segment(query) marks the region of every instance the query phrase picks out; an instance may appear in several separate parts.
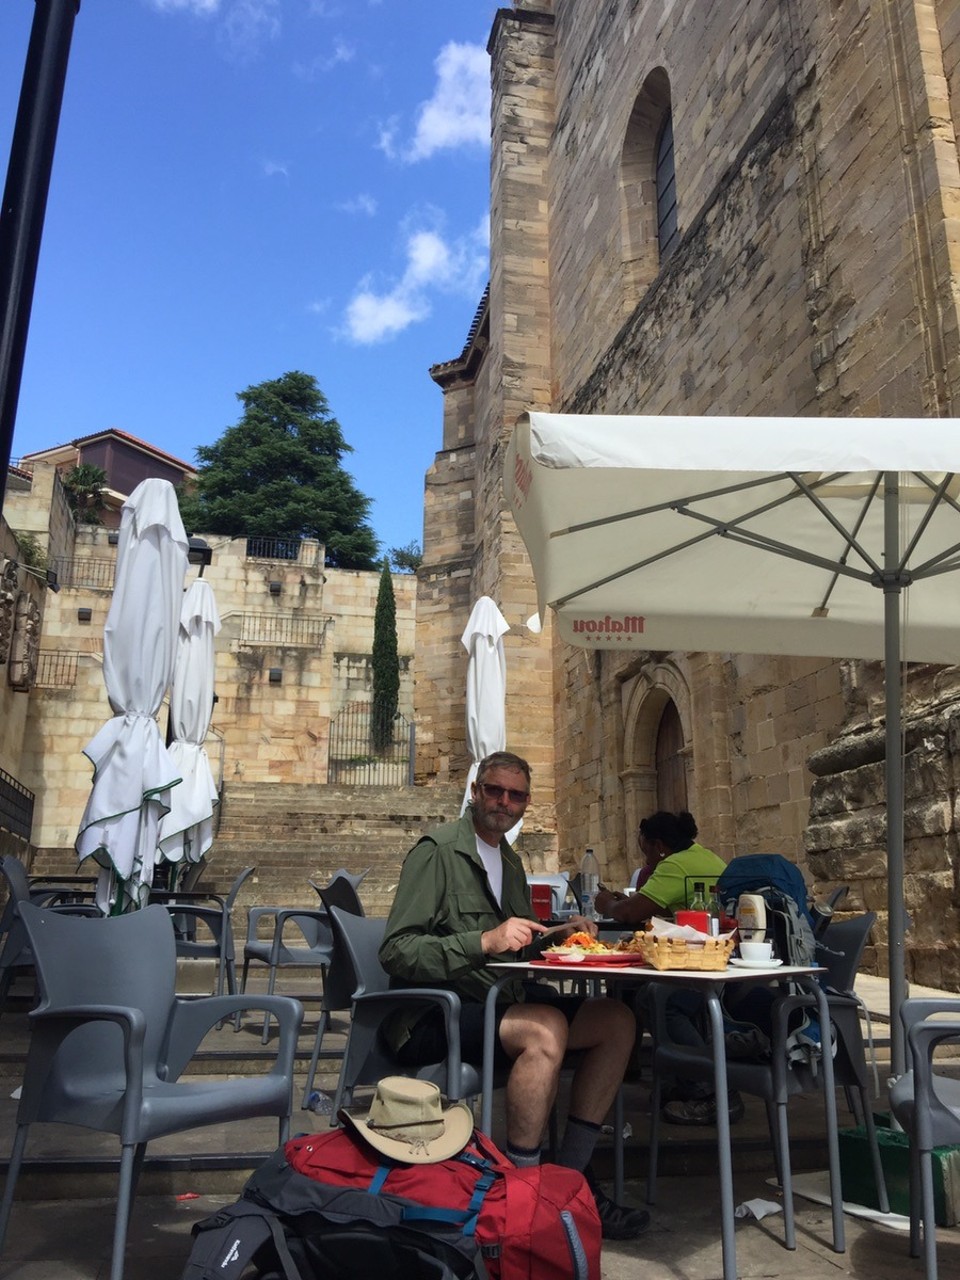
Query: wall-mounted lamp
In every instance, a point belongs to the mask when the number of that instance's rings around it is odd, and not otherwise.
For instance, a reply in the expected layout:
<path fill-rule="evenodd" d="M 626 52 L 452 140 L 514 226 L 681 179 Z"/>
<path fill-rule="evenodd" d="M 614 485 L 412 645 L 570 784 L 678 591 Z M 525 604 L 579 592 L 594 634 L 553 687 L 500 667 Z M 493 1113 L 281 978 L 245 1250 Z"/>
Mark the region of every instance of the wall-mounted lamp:
<path fill-rule="evenodd" d="M 280 596 L 282 589 L 282 582 L 275 580 L 269 581 L 269 593 L 274 596 Z"/>
<path fill-rule="evenodd" d="M 77 620 L 81 623 L 90 623 L 92 619 L 92 609 L 88 607 L 79 607 L 77 610 Z"/>
<path fill-rule="evenodd" d="M 188 564 L 199 566 L 200 571 L 198 576 L 202 577 L 204 568 L 212 563 L 212 548 L 204 539 L 191 535 L 188 539 Z"/>
<path fill-rule="evenodd" d="M 55 593 L 60 591 L 57 571 L 50 569 L 41 570 L 17 561 L 7 561 L 42 582 L 49 589 Z"/>
<path fill-rule="evenodd" d="M 282 668 L 271 668 L 269 671 L 269 684 L 282 684 Z"/>
<path fill-rule="evenodd" d="M 119 542 L 119 531 L 112 531 L 108 533 L 107 541 L 109 546 L 117 546 Z"/>

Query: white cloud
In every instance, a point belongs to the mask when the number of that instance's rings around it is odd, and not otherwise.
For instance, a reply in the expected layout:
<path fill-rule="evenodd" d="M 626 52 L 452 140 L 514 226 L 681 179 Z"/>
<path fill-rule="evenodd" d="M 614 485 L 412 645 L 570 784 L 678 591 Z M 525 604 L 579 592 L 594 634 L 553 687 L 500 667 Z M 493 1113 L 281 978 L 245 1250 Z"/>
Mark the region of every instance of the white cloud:
<path fill-rule="evenodd" d="M 396 159 L 399 153 L 396 144 L 396 139 L 399 132 L 399 118 L 392 115 L 387 121 L 379 126 L 378 140 L 375 147 L 380 150 L 390 159 Z"/>
<path fill-rule="evenodd" d="M 218 42 L 232 61 L 248 62 L 257 55 L 262 44 L 279 36 L 281 27 L 281 0 L 149 0 L 158 12 L 183 12 L 202 17 L 218 17 L 216 32 Z"/>
<path fill-rule="evenodd" d="M 490 83 L 489 58 L 483 46 L 451 42 L 443 47 L 435 62 L 437 80 L 433 95 L 419 110 L 415 135 L 404 157 L 410 163 L 428 158 L 440 150 L 469 146 L 488 146 L 490 135 Z"/>
<path fill-rule="evenodd" d="M 280 0 L 228 0 L 223 12 L 223 21 L 218 33 L 221 43 L 230 57 L 236 61 L 247 62 L 257 55 L 262 44 L 279 36 L 281 27 L 280 12 Z"/>
<path fill-rule="evenodd" d="M 342 202 L 336 206 L 339 211 L 351 214 L 358 213 L 371 217 L 376 215 L 378 207 L 377 199 L 366 193 L 361 193 L 348 200 Z"/>
<path fill-rule="evenodd" d="M 429 315 L 429 308 L 424 300 L 411 299 L 403 295 L 399 289 L 387 294 L 378 294 L 362 287 L 348 305 L 346 316 L 349 335 L 353 341 L 361 345 L 373 344 L 400 333 L 416 321 L 424 319 Z"/>
<path fill-rule="evenodd" d="M 281 162 L 269 160 L 265 160 L 262 165 L 264 176 L 269 177 L 279 175 L 289 179 L 289 173 L 287 165 Z"/>
<path fill-rule="evenodd" d="M 216 13 L 220 7 L 221 0 L 150 0 L 154 8 L 161 12 L 184 10 L 202 15 Z"/>
<path fill-rule="evenodd" d="M 308 62 L 296 62 L 293 67 L 294 73 L 301 79 L 309 82 L 316 80 L 319 76 L 328 74 L 338 66 L 352 62 L 356 55 L 356 49 L 345 40 L 338 38 L 333 41 L 333 49 L 329 54 L 319 55 Z"/>
<path fill-rule="evenodd" d="M 369 275 L 362 280 L 345 313 L 345 332 L 350 340 L 363 346 L 390 339 L 431 314 L 433 294 L 448 293 L 476 296 L 479 292 L 488 273 L 488 238 L 487 223 L 485 219 L 467 236 L 447 240 L 436 227 L 419 227 L 407 230 L 404 248 L 406 263 L 403 273 L 391 286 L 378 290 Z"/>

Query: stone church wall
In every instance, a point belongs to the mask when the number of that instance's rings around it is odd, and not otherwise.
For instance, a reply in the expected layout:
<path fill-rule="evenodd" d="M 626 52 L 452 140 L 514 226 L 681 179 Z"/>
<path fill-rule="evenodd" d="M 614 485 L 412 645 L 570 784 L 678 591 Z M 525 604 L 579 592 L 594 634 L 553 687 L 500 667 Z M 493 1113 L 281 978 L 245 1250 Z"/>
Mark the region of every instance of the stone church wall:
<path fill-rule="evenodd" d="M 497 601 L 514 601 L 526 573 L 508 515 L 496 500 L 500 443 L 524 408 L 613 413 L 780 416 L 956 416 L 959 153 L 955 134 L 960 86 L 960 6 L 953 0 L 865 0 L 654 4 L 641 0 L 545 0 L 500 11 L 494 25 L 489 346 L 461 376 L 474 390 L 474 531 L 463 552 Z M 850 906 L 886 910 L 877 872 L 884 853 L 873 762 L 853 766 L 845 742 L 877 729 L 882 671 L 865 663 L 699 654 L 592 655 L 553 643 L 548 625 L 539 641 L 514 642 L 515 681 L 534 707 L 538 696 L 552 715 L 555 847 L 561 865 L 574 866 L 584 845 L 599 847 L 613 882 L 634 866 L 636 820 L 656 805 L 655 728 L 668 699 L 680 712 L 688 799 L 705 841 L 723 855 L 777 850 L 797 859 L 818 888 L 851 882 Z M 956 985 L 957 823 L 954 817 L 951 674 L 916 669 L 907 700 L 917 741 L 908 768 L 907 895 L 918 908 L 929 893 L 943 911 L 915 914 L 908 975 Z M 673 121 L 679 245 L 664 263 L 656 250 L 652 156 L 666 107 Z M 885 933 L 879 928 L 875 956 L 883 964 Z M 537 682 L 549 652 L 552 681 Z"/>

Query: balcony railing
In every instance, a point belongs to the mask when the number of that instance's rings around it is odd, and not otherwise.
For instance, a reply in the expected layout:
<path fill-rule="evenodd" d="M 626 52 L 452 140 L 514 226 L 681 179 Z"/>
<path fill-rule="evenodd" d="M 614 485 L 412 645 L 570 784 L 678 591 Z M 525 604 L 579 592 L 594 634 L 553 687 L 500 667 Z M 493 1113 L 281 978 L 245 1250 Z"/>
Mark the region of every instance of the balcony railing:
<path fill-rule="evenodd" d="M 76 685 L 80 653 L 73 651 L 40 649 L 35 687 L 40 688 L 67 688 Z"/>
<path fill-rule="evenodd" d="M 322 644 L 326 629 L 330 621 L 330 617 L 303 617 L 299 615 L 290 615 L 242 613 L 240 642 L 247 645 L 305 647 L 319 648 Z"/>
<path fill-rule="evenodd" d="M 302 543 L 302 539 L 298 538 L 256 537 L 248 537 L 246 543 L 246 558 L 296 562 L 300 559 Z"/>
<path fill-rule="evenodd" d="M 51 567 L 57 572 L 57 580 L 60 587 L 95 589 L 113 591 L 116 563 L 116 558 L 54 558 L 51 562 Z"/>
<path fill-rule="evenodd" d="M 0 827 L 29 842 L 31 836 L 35 798 L 33 793 L 5 771 L 0 770 Z"/>

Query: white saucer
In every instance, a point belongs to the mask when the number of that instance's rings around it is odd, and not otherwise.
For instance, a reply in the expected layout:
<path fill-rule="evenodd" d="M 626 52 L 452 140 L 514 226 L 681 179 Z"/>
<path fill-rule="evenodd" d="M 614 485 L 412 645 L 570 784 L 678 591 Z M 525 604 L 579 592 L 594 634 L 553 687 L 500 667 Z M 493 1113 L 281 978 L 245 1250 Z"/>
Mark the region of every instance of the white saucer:
<path fill-rule="evenodd" d="M 753 961 L 740 958 L 730 958 L 728 962 L 731 966 L 752 969 L 765 969 L 776 968 L 782 965 L 783 961 L 779 959 L 759 960 Z"/>

